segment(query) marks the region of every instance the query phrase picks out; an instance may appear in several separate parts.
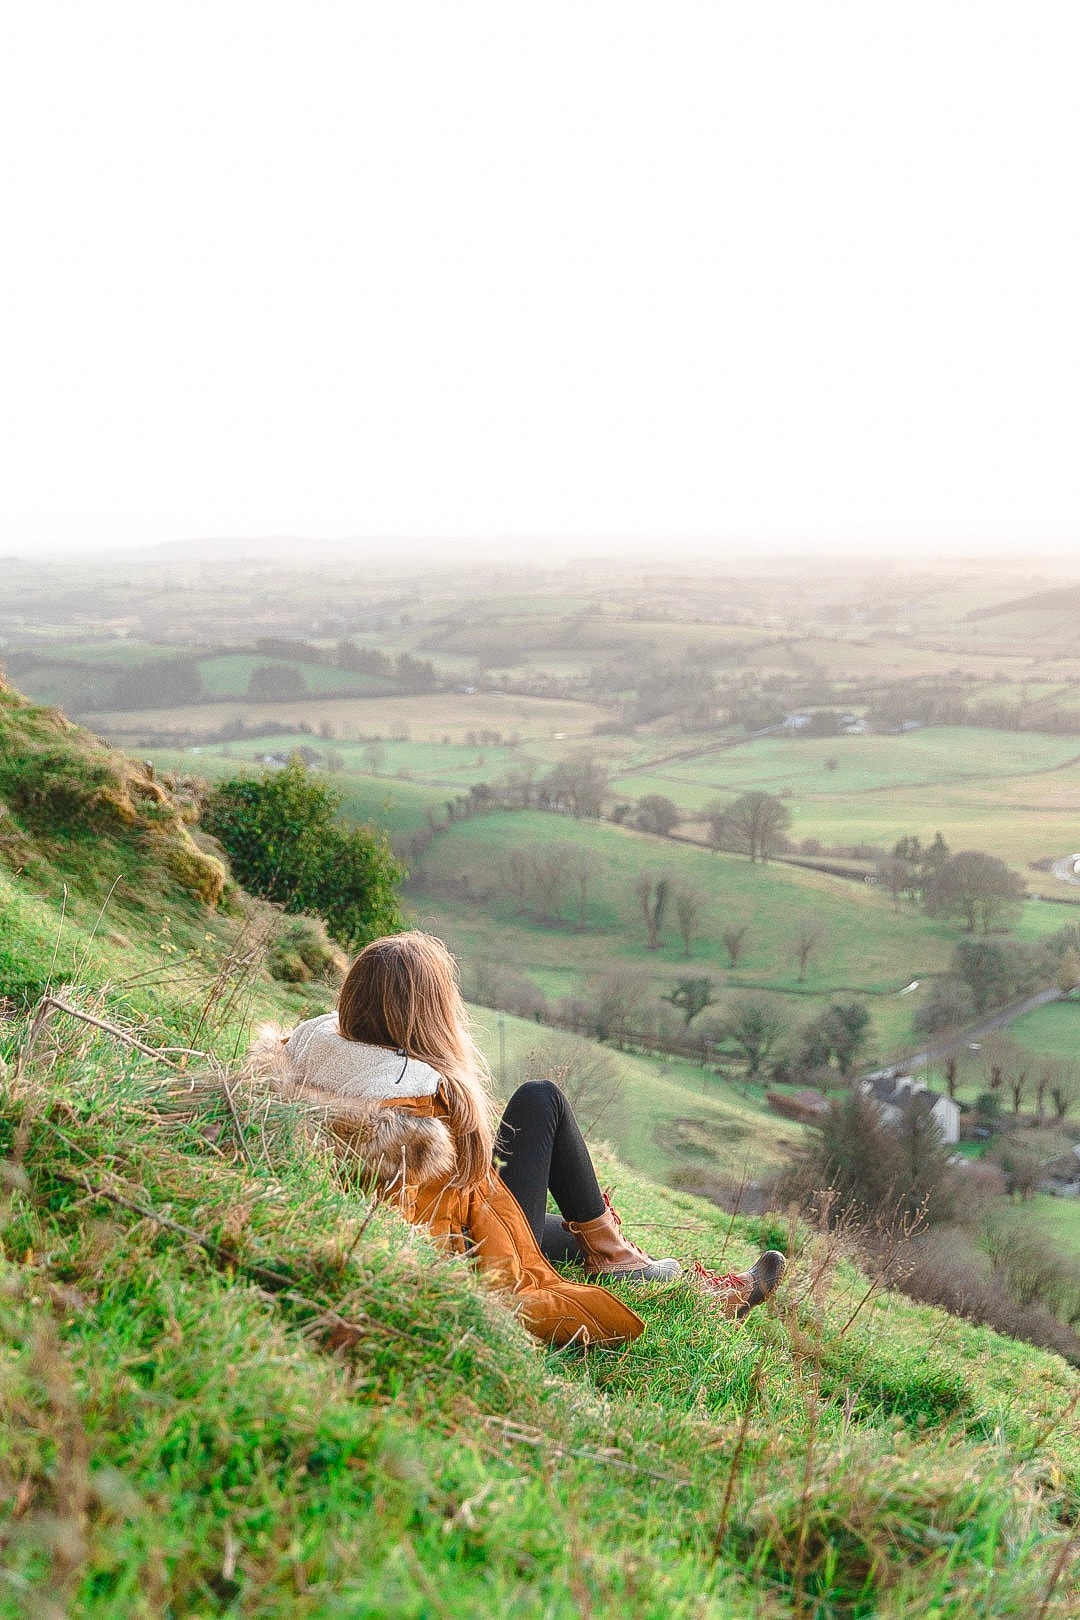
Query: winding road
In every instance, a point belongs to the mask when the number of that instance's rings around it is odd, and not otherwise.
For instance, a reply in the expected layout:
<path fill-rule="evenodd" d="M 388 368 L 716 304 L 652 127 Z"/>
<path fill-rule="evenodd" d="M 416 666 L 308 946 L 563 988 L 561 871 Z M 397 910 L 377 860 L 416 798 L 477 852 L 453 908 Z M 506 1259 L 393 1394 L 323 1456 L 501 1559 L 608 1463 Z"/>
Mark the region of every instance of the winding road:
<path fill-rule="evenodd" d="M 940 1059 L 956 1048 L 978 1040 L 983 1036 L 1012 1022 L 1030 1011 L 1063 998 L 1063 992 L 1057 988 L 1048 988 L 1012 1004 L 930 1045 L 926 1049 L 898 1062 L 861 1076 L 863 1080 L 891 1079 L 927 1065 Z"/>
<path fill-rule="evenodd" d="M 1073 854 L 1060 857 L 1053 861 L 1050 869 L 1053 875 L 1060 880 L 1071 885 L 1080 887 L 1080 854 Z"/>

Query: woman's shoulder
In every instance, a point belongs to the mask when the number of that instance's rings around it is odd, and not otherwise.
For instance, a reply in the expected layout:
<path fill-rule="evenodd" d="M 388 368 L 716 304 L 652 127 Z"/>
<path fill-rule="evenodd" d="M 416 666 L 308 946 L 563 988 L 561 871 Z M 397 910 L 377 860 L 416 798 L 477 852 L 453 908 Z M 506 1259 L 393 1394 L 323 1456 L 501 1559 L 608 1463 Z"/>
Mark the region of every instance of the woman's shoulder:
<path fill-rule="evenodd" d="M 341 1094 L 381 1100 L 430 1096 L 436 1093 L 442 1076 L 430 1065 L 389 1048 L 348 1040 L 340 1034 L 335 1012 L 304 1021 L 293 1031 L 286 1044 L 287 1055 L 303 1070 L 308 1083 Z"/>

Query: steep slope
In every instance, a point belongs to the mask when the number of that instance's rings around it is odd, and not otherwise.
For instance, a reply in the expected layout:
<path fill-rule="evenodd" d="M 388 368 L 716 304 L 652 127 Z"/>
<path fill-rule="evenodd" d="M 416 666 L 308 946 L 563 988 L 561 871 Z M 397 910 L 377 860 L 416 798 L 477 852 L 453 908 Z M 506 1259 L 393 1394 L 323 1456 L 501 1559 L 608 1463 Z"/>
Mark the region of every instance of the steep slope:
<path fill-rule="evenodd" d="M 704 1617 L 1072 1615 L 1079 1599 L 1069 1541 L 1080 1510 L 1079 1378 L 1059 1358 L 900 1299 L 846 1260 L 841 1246 L 788 1227 L 736 1218 L 605 1163 L 629 1227 L 645 1241 L 724 1270 L 772 1243 L 791 1252 L 791 1280 L 771 1307 L 735 1327 L 684 1283 L 646 1298 L 647 1335 L 621 1352 L 545 1353 L 463 1262 L 444 1259 L 392 1213 L 343 1188 L 287 1110 L 219 1087 L 205 1109 L 192 1108 L 183 1045 L 228 1064 L 259 1012 L 295 1017 L 326 1000 L 326 987 L 281 984 L 264 973 L 259 930 L 274 924 L 228 885 L 184 881 L 179 851 L 204 875 L 216 858 L 193 843 L 176 797 L 143 792 L 136 766 L 6 691 L 0 709 L 6 869 L 0 876 L 7 993 L 0 1047 L 0 1616 L 347 1616 Z M 62 1011 L 36 1023 L 29 1003 L 47 983 L 119 1035 Z"/>

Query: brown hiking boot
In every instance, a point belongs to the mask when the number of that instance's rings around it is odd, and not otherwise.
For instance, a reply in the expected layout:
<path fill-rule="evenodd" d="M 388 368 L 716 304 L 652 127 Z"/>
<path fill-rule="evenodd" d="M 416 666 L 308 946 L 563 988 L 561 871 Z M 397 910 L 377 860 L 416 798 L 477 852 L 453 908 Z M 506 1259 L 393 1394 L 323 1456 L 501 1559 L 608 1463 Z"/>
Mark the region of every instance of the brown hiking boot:
<path fill-rule="evenodd" d="M 770 1297 L 775 1291 L 785 1272 L 787 1263 L 783 1254 L 774 1249 L 762 1254 L 750 1269 L 743 1272 L 735 1272 L 721 1275 L 707 1269 L 698 1261 L 691 1267 L 691 1281 L 712 1298 L 716 1299 L 724 1316 L 740 1321 L 752 1309 Z"/>
<path fill-rule="evenodd" d="M 576 1236 L 581 1252 L 583 1266 L 588 1275 L 599 1278 L 604 1277 L 641 1282 L 670 1281 L 681 1273 L 680 1263 L 674 1258 L 653 1259 L 623 1235 L 620 1218 L 605 1192 L 605 1210 L 602 1215 L 585 1222 L 562 1221 L 563 1227 Z"/>

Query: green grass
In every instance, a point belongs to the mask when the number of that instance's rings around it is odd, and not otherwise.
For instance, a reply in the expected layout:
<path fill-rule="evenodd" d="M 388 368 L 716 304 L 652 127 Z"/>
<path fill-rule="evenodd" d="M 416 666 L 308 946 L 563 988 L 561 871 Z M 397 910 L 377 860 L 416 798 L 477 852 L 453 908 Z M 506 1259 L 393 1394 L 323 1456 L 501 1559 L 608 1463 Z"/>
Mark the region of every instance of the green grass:
<path fill-rule="evenodd" d="M 1080 1260 L 1080 1199 L 1059 1197 L 1046 1194 L 1036 1194 L 1033 1198 L 1019 1205 L 1010 1205 L 1002 1217 L 1010 1222 L 1033 1228 L 1061 1247 L 1062 1251 Z"/>
<path fill-rule="evenodd" d="M 681 792 L 726 794 L 761 789 L 778 793 L 790 788 L 820 795 L 850 795 L 890 788 L 910 792 L 963 781 L 1020 776 L 1056 769 L 1080 756 L 1077 739 L 1037 734 L 941 727 L 929 728 L 899 736 L 876 734 L 822 738 L 761 738 L 703 755 L 700 759 L 672 761 L 654 774 L 642 773 L 651 785 L 643 791 L 665 791 L 679 799 Z M 627 788 L 636 783 L 637 772 L 624 778 Z M 829 759 L 836 760 L 836 770 L 827 769 Z"/>
<path fill-rule="evenodd" d="M 291 661 L 277 657 L 268 657 L 255 653 L 235 653 L 199 659 L 198 668 L 207 692 L 215 695 L 243 697 L 254 669 L 267 666 L 298 671 L 307 694 L 313 695 L 370 693 L 380 695 L 394 690 L 394 682 L 384 677 L 353 672 L 326 665 Z"/>
<path fill-rule="evenodd" d="M 914 977 L 924 981 L 946 970 L 958 933 L 956 925 L 929 919 L 912 906 L 895 909 L 885 896 L 826 874 L 773 863 L 766 866 L 602 824 L 559 819 L 537 812 L 500 812 L 457 824 L 435 840 L 423 864 L 423 879 L 412 891 L 414 910 L 447 935 L 465 958 L 489 957 L 514 963 L 553 997 L 581 995 L 589 978 L 613 968 L 634 969 L 642 975 L 643 993 L 659 996 L 681 973 L 709 974 L 717 988 L 761 988 L 784 995 L 794 1019 L 819 1011 L 821 998 L 837 993 L 863 995 L 869 1000 L 879 1054 L 911 1043 L 911 1017 L 922 993 L 899 998 L 896 993 Z M 586 927 L 540 925 L 532 915 L 520 915 L 504 874 L 509 851 L 555 843 L 585 854 L 590 864 Z M 636 876 L 647 869 L 703 895 L 702 932 L 687 962 L 672 918 L 664 930 L 664 950 L 650 953 L 633 888 Z M 825 942 L 800 984 L 791 943 L 796 920 L 806 914 L 821 919 Z M 732 973 L 722 943 L 722 928 L 732 922 L 748 924 L 746 957 Z M 1060 926 L 1065 919 L 1053 908 L 1034 906 L 1024 924 L 1032 933 Z M 567 889 L 566 916 L 575 920 L 573 897 Z"/>
<path fill-rule="evenodd" d="M 1052 1056 L 1074 1062 L 1080 1060 L 1080 1001 L 1074 998 L 1067 1001 L 1052 1003 L 1027 1014 L 1011 1025 L 1010 1032 L 1024 1047 L 1040 1055 Z"/>
<path fill-rule="evenodd" d="M 1080 1504 L 1080 1432 L 1070 1417 L 1080 1381 L 1061 1359 L 880 1290 L 834 1246 L 783 1220 L 734 1218 L 601 1156 L 629 1232 L 651 1248 L 725 1270 L 778 1243 L 790 1252 L 790 1280 L 772 1303 L 735 1326 L 686 1282 L 642 1295 L 622 1285 L 647 1321 L 645 1336 L 618 1351 L 546 1352 L 472 1270 L 341 1182 L 290 1111 L 241 1092 L 194 1110 L 185 1075 L 76 1019 L 57 1013 L 28 1050 L 30 1018 L 19 1011 L 0 1025 L 0 1617 L 61 1613 L 77 1620 L 157 1620 L 157 1616 L 350 1617 L 559 1620 L 641 1615 L 651 1620 L 967 1620 L 972 1615 L 1068 1620 L 1080 1594 L 1064 1553 Z M 228 1064 L 259 1017 L 290 1023 L 326 1004 L 328 989 L 295 991 L 240 967 L 259 913 L 228 889 L 226 914 L 200 903 L 171 866 L 186 837 L 171 806 L 113 814 L 133 767 L 0 689 L 0 760 L 43 784 L 36 808 L 0 819 L 0 983 L 67 984 L 76 1005 L 157 1045 L 203 1045 Z M 738 1145 L 790 1128 L 762 1117 L 759 1100 L 673 1065 L 614 1055 L 624 1072 L 624 1104 L 600 1129 L 634 1155 L 662 1151 L 664 1121 L 690 1115 Z M 634 835 L 580 828 L 615 885 Z M 507 1068 L 523 1063 L 537 1027 L 508 1019 Z M 499 819 L 462 827 L 470 859 Z M 748 863 L 716 861 L 735 896 Z"/>
<path fill-rule="evenodd" d="M 728 1216 L 605 1164 L 629 1228 L 648 1244 L 720 1267 L 744 1263 L 764 1241 L 792 1243 L 792 1278 L 774 1306 L 735 1327 L 683 1284 L 634 1300 L 648 1322 L 645 1336 L 619 1352 L 545 1353 L 461 1261 L 440 1259 L 421 1235 L 342 1189 L 281 1116 L 261 1114 L 246 1167 L 226 1113 L 212 1148 L 195 1127 L 154 1118 L 154 1074 L 104 1041 L 61 1024 L 20 1093 L 1 1094 L 0 1153 L 17 1162 L 0 1215 L 5 1257 L 0 1312 L 8 1438 L 0 1454 L 0 1520 L 6 1541 L 0 1615 L 20 1616 L 47 1595 L 75 1616 L 237 1615 L 524 1616 L 786 1617 L 1028 1616 L 1053 1584 L 1047 1613 L 1064 1620 L 1076 1593 L 1052 1571 L 1080 1496 L 1080 1436 L 1064 1416 L 1079 1381 L 1058 1358 L 868 1288 L 859 1272 L 817 1250 L 806 1235 Z M 253 1266 L 269 1267 L 283 1282 L 259 1283 Z M 205 1236 L 210 1252 L 166 1222 Z M 7 1032 L 8 1056 L 25 1030 Z"/>

